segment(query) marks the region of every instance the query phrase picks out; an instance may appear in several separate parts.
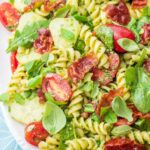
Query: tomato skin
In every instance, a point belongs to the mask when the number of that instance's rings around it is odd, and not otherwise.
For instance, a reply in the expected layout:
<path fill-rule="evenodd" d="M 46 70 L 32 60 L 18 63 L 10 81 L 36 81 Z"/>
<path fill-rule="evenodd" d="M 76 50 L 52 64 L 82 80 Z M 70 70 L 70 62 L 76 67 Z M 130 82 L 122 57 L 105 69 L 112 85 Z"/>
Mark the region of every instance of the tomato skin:
<path fill-rule="evenodd" d="M 135 40 L 135 36 L 133 32 L 126 28 L 122 26 L 111 24 L 106 25 L 111 28 L 113 30 L 114 36 L 113 35 L 114 43 L 114 50 L 117 52 L 122 53 L 126 52 L 124 49 L 119 46 L 118 41 L 119 39 L 123 38 L 127 38 L 133 40 Z"/>
<path fill-rule="evenodd" d="M 49 74 L 43 79 L 42 84 L 42 88 L 43 92 L 50 92 L 56 101 L 59 102 L 65 103 L 68 102 L 72 95 L 72 91 L 70 86 L 67 81 L 60 76 L 61 75 L 55 74 Z"/>
<path fill-rule="evenodd" d="M 20 17 L 20 14 L 11 4 L 7 2 L 4 2 L 0 4 L 0 21 L 3 25 L 3 26 L 9 30 L 9 31 L 13 31 L 17 25 Z"/>
<path fill-rule="evenodd" d="M 42 124 L 42 122 L 33 122 L 26 126 L 25 131 L 25 138 L 27 142 L 35 146 L 38 146 L 39 143 L 47 138 L 49 134 L 44 128 Z"/>
<path fill-rule="evenodd" d="M 12 73 L 14 73 L 18 66 L 18 61 L 16 57 L 17 53 L 17 51 L 13 52 L 12 51 L 10 59 L 11 63 L 11 67 Z"/>

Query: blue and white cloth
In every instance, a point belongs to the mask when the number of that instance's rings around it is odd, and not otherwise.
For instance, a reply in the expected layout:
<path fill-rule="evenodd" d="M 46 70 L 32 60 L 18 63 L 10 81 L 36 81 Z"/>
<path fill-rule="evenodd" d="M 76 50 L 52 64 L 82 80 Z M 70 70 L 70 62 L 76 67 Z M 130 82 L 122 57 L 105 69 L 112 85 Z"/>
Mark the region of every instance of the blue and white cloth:
<path fill-rule="evenodd" d="M 8 128 L 6 124 L 3 116 L 1 110 L 0 111 L 0 150 L 21 150 L 21 148 L 17 143 L 15 139 L 13 137 Z"/>

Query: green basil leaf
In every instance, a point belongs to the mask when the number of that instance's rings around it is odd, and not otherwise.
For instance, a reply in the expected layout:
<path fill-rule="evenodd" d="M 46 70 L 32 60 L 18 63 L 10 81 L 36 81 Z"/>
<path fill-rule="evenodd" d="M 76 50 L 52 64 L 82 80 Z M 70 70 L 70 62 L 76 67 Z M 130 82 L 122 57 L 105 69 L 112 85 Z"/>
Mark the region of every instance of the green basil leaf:
<path fill-rule="evenodd" d="M 32 95 L 32 91 L 31 90 L 27 90 L 29 91 L 25 91 L 23 94 L 23 97 L 26 99 L 30 97 Z"/>
<path fill-rule="evenodd" d="M 139 120 L 135 122 L 135 127 L 140 130 L 143 131 L 150 131 L 150 120 L 146 119 L 139 119 Z"/>
<path fill-rule="evenodd" d="M 0 95 L 0 102 L 7 103 L 8 103 L 10 99 L 10 95 L 8 93 L 4 93 Z"/>
<path fill-rule="evenodd" d="M 58 16 L 58 18 L 62 18 L 66 17 L 70 10 L 71 9 L 70 6 L 66 5 L 58 9 L 57 10 L 54 14 L 54 15 L 57 19 Z"/>
<path fill-rule="evenodd" d="M 92 99 L 96 99 L 96 98 L 99 94 L 100 92 L 99 87 L 99 83 L 97 82 L 95 82 L 92 89 L 91 93 L 91 97 Z"/>
<path fill-rule="evenodd" d="M 88 92 L 92 90 L 93 88 L 93 81 L 91 81 L 87 82 L 83 87 L 83 90 L 86 92 Z"/>
<path fill-rule="evenodd" d="M 84 111 L 90 113 L 94 112 L 95 111 L 93 105 L 91 104 L 85 104 L 84 107 Z"/>
<path fill-rule="evenodd" d="M 45 92 L 45 97 L 47 100 L 48 101 L 53 103 L 57 105 L 63 105 L 67 103 L 63 102 L 59 102 L 57 101 L 53 98 L 51 93 L 47 92 L 46 94 Z"/>
<path fill-rule="evenodd" d="M 35 77 L 30 79 L 28 82 L 28 87 L 31 89 L 37 88 L 40 84 L 41 86 L 42 80 L 43 77 L 40 75 L 39 75 Z"/>
<path fill-rule="evenodd" d="M 130 133 L 132 129 L 130 126 L 126 125 L 120 125 L 122 126 L 114 127 L 113 130 L 112 129 L 111 134 L 114 136 L 118 136 L 116 137 L 120 136 L 124 136 Z"/>
<path fill-rule="evenodd" d="M 16 31 L 14 39 L 10 41 L 9 45 L 6 51 L 8 52 L 17 51 L 15 50 L 19 47 L 27 47 L 31 46 L 34 41 L 38 36 L 38 30 L 41 28 L 47 28 L 49 24 L 49 21 L 45 20 L 41 20 L 43 21 L 38 21 L 28 25 L 24 27 L 22 31 L 21 32 L 17 31 Z"/>
<path fill-rule="evenodd" d="M 112 102 L 112 108 L 116 115 L 118 116 L 126 119 L 130 122 L 133 120 L 132 115 L 132 111 L 127 107 L 126 102 L 121 99 L 120 97 L 116 97 Z"/>
<path fill-rule="evenodd" d="M 104 44 L 105 44 L 109 51 L 112 51 L 114 45 L 113 42 L 114 42 L 113 39 L 113 32 L 111 28 L 104 26 L 100 26 L 96 31 L 96 33 L 99 39 L 100 38 L 101 39 Z"/>
<path fill-rule="evenodd" d="M 104 116 L 109 110 L 111 108 L 107 107 L 102 107 L 100 113 L 100 117 Z"/>
<path fill-rule="evenodd" d="M 25 99 L 21 94 L 17 93 L 14 94 L 14 99 L 16 102 L 17 103 L 21 105 L 25 104 Z"/>
<path fill-rule="evenodd" d="M 63 28 L 61 28 L 61 36 L 66 40 L 71 41 L 75 39 L 75 36 L 73 32 L 67 29 Z"/>
<path fill-rule="evenodd" d="M 94 112 L 91 116 L 91 119 L 96 122 L 100 123 L 100 117 L 95 113 Z"/>
<path fill-rule="evenodd" d="M 66 117 L 62 109 L 55 104 L 50 102 L 47 102 L 46 104 L 46 108 L 45 112 L 43 116 L 42 122 L 44 127 L 50 134 L 54 134 L 58 133 L 61 129 L 65 127 L 66 123 Z"/>
<path fill-rule="evenodd" d="M 83 40 L 80 40 L 78 39 L 74 47 L 74 49 L 78 51 L 82 54 L 84 53 L 85 44 Z"/>
<path fill-rule="evenodd" d="M 44 64 L 45 63 L 40 60 L 34 60 L 32 61 L 31 61 L 26 64 L 25 65 L 25 70 L 27 71 L 29 78 L 34 77 L 40 74 L 41 68 L 42 68 Z"/>
<path fill-rule="evenodd" d="M 148 7 L 144 7 L 143 12 L 143 16 L 150 16 L 150 6 L 146 6 Z"/>
<path fill-rule="evenodd" d="M 104 116 L 104 118 L 105 122 L 109 123 L 113 123 L 117 122 L 117 117 L 115 113 L 111 110 L 109 110 Z"/>
<path fill-rule="evenodd" d="M 139 50 L 139 47 L 137 43 L 130 39 L 126 38 L 122 38 L 117 41 L 120 47 L 129 52 L 131 52 Z"/>

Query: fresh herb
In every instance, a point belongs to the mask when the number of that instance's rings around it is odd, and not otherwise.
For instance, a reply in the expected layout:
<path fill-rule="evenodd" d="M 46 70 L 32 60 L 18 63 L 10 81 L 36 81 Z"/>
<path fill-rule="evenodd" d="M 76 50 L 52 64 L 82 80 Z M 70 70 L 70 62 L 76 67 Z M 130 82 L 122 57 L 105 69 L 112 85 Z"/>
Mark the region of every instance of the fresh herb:
<path fill-rule="evenodd" d="M 129 52 L 133 52 L 139 50 L 139 47 L 137 43 L 130 39 L 126 38 L 122 38 L 117 41 L 121 48 L 122 48 Z"/>
<path fill-rule="evenodd" d="M 104 26 L 100 26 L 96 31 L 96 36 L 97 34 L 98 38 L 100 38 L 104 44 L 105 44 L 109 51 L 112 51 L 113 47 L 114 44 L 112 43 L 114 42 L 113 39 L 113 32 L 111 28 Z"/>
<path fill-rule="evenodd" d="M 4 93 L 0 95 L 0 102 L 7 103 L 8 103 L 10 99 L 10 95 L 8 93 Z"/>
<path fill-rule="evenodd" d="M 98 96 L 100 92 L 99 89 L 99 83 L 98 82 L 94 82 L 93 87 L 91 93 L 91 97 L 92 99 L 96 99 Z"/>
<path fill-rule="evenodd" d="M 42 81 L 42 77 L 43 76 L 39 75 L 35 77 L 30 79 L 28 82 L 28 87 L 31 89 L 37 88 L 41 83 Z"/>
<path fill-rule="evenodd" d="M 65 143 L 67 140 L 71 140 L 75 138 L 76 137 L 75 132 L 75 130 L 72 124 L 71 123 L 67 123 L 66 127 L 63 129 L 62 130 L 60 133 L 60 141 L 59 150 L 66 150 L 66 146 Z"/>
<path fill-rule="evenodd" d="M 91 119 L 96 122 L 100 123 L 100 118 L 95 112 L 91 115 Z"/>
<path fill-rule="evenodd" d="M 21 105 L 25 104 L 25 99 L 21 94 L 17 93 L 14 94 L 14 99 L 16 102 L 17 103 Z"/>
<path fill-rule="evenodd" d="M 143 131 L 150 131 L 150 120 L 146 119 L 139 119 L 139 120 L 135 122 L 135 127 L 140 130 Z"/>
<path fill-rule="evenodd" d="M 32 44 L 37 37 L 38 37 L 38 30 L 41 28 L 47 28 L 49 23 L 50 22 L 46 20 L 42 20 L 42 21 L 35 22 L 24 27 L 22 31 L 21 32 L 17 31 L 16 31 L 14 39 L 10 41 L 9 45 L 7 49 L 7 52 L 11 52 L 16 50 L 19 47 L 29 47 L 29 45 L 33 45 Z"/>
<path fill-rule="evenodd" d="M 49 102 L 46 103 L 46 108 L 45 112 L 43 116 L 42 122 L 45 129 L 51 134 L 55 134 L 59 132 L 66 124 L 66 117 L 63 111 L 60 107 L 53 103 Z"/>
<path fill-rule="evenodd" d="M 143 12 L 143 16 L 150 16 L 150 6 L 146 6 L 148 7 L 144 7 Z"/>
<path fill-rule="evenodd" d="M 79 40 L 79 38 L 75 44 L 74 49 L 78 51 L 82 54 L 84 53 L 85 44 L 83 40 Z"/>
<path fill-rule="evenodd" d="M 41 69 L 45 63 L 40 60 L 34 60 L 32 61 L 31 61 L 26 64 L 25 65 L 25 70 L 27 71 L 29 78 L 35 77 L 36 76 L 40 74 Z"/>
<path fill-rule="evenodd" d="M 70 6 L 66 5 L 58 9 L 57 10 L 54 14 L 55 17 L 58 18 L 62 18 L 66 17 L 70 10 L 71 9 Z"/>
<path fill-rule="evenodd" d="M 104 121 L 108 123 L 113 123 L 117 122 L 117 117 L 115 113 L 110 109 L 108 111 L 104 116 Z"/>
<path fill-rule="evenodd" d="M 107 107 L 102 107 L 100 113 L 100 117 L 104 116 L 109 110 L 111 108 Z"/>
<path fill-rule="evenodd" d="M 91 81 L 87 82 L 83 87 L 83 90 L 86 92 L 90 92 L 93 88 L 93 81 Z"/>
<path fill-rule="evenodd" d="M 75 36 L 73 32 L 67 29 L 63 28 L 62 27 L 60 33 L 61 31 L 61 35 L 65 40 L 72 41 L 75 39 Z"/>
<path fill-rule="evenodd" d="M 120 125 L 122 126 L 114 127 L 113 130 L 112 129 L 111 134 L 114 136 L 118 136 L 116 137 L 120 136 L 124 136 L 131 132 L 132 128 L 130 126 L 126 125 Z"/>
<path fill-rule="evenodd" d="M 25 91 L 23 94 L 23 96 L 26 100 L 27 99 L 32 95 L 32 91 L 31 90 L 27 90 L 29 91 Z"/>
<path fill-rule="evenodd" d="M 15 0 L 9 0 L 10 3 L 13 4 Z"/>
<path fill-rule="evenodd" d="M 116 115 L 118 116 L 126 119 L 130 122 L 133 120 L 132 113 L 132 111 L 127 107 L 126 102 L 121 99 L 120 97 L 116 97 L 112 102 L 112 108 Z"/>
<path fill-rule="evenodd" d="M 129 86 L 131 90 L 131 97 L 134 104 L 139 111 L 143 113 L 148 113 L 150 110 L 150 97 L 149 99 L 150 93 L 150 80 L 149 76 L 145 73 L 143 68 L 141 67 L 131 67 L 127 69 L 125 75 L 125 77 L 126 81 L 128 87 Z"/>
<path fill-rule="evenodd" d="M 47 100 L 48 101 L 53 103 L 57 105 L 63 105 L 67 103 L 63 102 L 59 102 L 55 100 L 50 92 L 46 92 L 48 93 L 45 93 L 45 97 Z"/>
<path fill-rule="evenodd" d="M 85 104 L 84 107 L 84 111 L 90 113 L 94 112 L 95 111 L 93 105 L 91 104 Z"/>

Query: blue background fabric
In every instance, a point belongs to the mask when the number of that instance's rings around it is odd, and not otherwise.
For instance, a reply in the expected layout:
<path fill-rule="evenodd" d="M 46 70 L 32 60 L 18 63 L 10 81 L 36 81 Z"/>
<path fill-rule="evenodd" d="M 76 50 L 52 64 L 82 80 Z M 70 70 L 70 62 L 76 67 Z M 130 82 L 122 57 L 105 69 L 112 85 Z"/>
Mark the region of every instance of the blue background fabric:
<path fill-rule="evenodd" d="M 14 138 L 10 132 L 6 124 L 1 110 L 0 111 L 0 150 L 22 150 L 20 146 L 19 146 Z"/>

